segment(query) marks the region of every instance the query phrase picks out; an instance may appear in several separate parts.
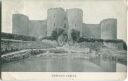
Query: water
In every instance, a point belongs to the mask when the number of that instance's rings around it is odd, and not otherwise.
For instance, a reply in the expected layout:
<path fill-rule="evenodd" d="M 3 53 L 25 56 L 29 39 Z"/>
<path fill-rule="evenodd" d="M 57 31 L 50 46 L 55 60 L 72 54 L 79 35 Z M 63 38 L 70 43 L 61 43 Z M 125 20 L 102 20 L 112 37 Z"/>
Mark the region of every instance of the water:
<path fill-rule="evenodd" d="M 11 72 L 115 72 L 116 70 L 116 62 L 108 59 L 109 60 L 105 60 L 99 56 L 93 58 L 89 58 L 88 55 L 76 53 L 62 54 L 63 53 L 59 54 L 60 53 L 56 54 L 53 53 L 49 54 L 42 54 L 30 57 L 29 58 L 18 61 L 7 63 L 3 64 L 2 67 L 2 71 Z"/>

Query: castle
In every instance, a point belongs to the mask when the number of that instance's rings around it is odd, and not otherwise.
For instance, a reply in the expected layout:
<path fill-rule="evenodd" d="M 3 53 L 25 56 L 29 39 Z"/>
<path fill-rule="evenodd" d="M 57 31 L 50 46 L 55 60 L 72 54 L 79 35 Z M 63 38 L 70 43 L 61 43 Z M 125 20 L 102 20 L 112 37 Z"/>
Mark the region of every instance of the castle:
<path fill-rule="evenodd" d="M 68 9 L 64 10 L 63 8 L 51 8 L 47 10 L 47 19 L 45 20 L 28 20 L 30 19 L 26 16 L 22 14 L 13 14 L 12 21 L 12 33 L 15 34 L 30 36 L 36 37 L 39 38 L 43 37 L 50 36 L 52 32 L 55 28 L 64 28 L 68 30 L 66 31 L 70 31 L 71 29 L 75 29 L 79 31 L 80 31 L 80 36 L 83 37 L 89 38 L 104 39 L 117 39 L 117 19 L 111 18 L 106 19 L 101 21 L 99 24 L 89 24 L 83 23 L 83 11 L 80 9 L 76 8 Z"/>

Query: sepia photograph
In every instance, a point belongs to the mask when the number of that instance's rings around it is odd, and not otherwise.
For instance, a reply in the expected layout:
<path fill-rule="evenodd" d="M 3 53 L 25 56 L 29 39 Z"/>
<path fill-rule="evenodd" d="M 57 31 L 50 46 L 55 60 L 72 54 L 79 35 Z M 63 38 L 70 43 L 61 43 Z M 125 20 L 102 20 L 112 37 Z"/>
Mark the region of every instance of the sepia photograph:
<path fill-rule="evenodd" d="M 0 60 L 1 66 L 1 72 L 91 72 L 127 72 L 127 47 L 126 42 L 127 32 L 126 10 L 125 0 L 108 0 L 110 1 L 102 0 L 62 0 L 52 0 L 54 1 L 46 0 L 2 0 L 2 16 L 1 39 L 1 56 Z"/>

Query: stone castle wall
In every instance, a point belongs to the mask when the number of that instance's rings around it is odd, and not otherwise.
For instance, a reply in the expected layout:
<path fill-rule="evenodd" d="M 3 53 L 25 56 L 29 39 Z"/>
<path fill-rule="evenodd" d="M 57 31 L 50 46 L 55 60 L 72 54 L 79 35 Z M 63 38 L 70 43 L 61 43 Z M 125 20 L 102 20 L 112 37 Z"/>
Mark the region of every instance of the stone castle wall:
<path fill-rule="evenodd" d="M 110 19 L 105 19 L 100 22 L 100 24 L 87 24 L 83 23 L 82 34 L 83 37 L 89 38 L 104 39 L 117 39 L 117 19 L 112 18 Z"/>
<path fill-rule="evenodd" d="M 89 38 L 93 38 L 100 39 L 101 37 L 101 29 L 100 24 L 87 24 L 83 23 L 82 34 L 83 37 Z"/>
<path fill-rule="evenodd" d="M 89 38 L 104 39 L 117 39 L 117 19 L 111 18 L 102 20 L 99 24 L 89 24 L 83 23 L 83 11 L 81 9 L 75 8 L 71 9 L 67 9 L 66 11 L 62 8 L 50 8 L 52 9 L 48 9 L 47 14 L 47 19 L 46 21 L 40 20 L 42 21 L 34 20 L 28 20 L 30 19 L 26 16 L 21 14 L 14 14 L 12 20 L 13 18 L 13 27 L 12 31 L 14 34 L 25 35 L 33 36 L 39 38 L 49 36 L 51 36 L 53 30 L 55 30 L 57 28 L 63 28 L 67 30 L 68 31 L 68 35 L 70 34 L 72 29 L 74 29 L 80 31 L 80 36 L 83 37 Z"/>
<path fill-rule="evenodd" d="M 13 21 L 12 26 L 12 32 L 13 34 L 24 35 L 28 36 L 29 32 L 29 18 L 26 16 L 22 14 L 13 14 L 12 19 L 12 23 Z"/>
<path fill-rule="evenodd" d="M 44 20 L 28 20 L 30 19 L 26 16 L 21 14 L 13 14 L 12 19 L 13 19 L 12 22 L 12 26 L 13 24 L 12 29 L 12 33 L 15 34 L 29 36 L 38 37 L 36 38 L 46 37 L 47 33 L 47 21 L 46 20 L 42 21 Z"/>
<path fill-rule="evenodd" d="M 37 37 L 38 38 L 42 38 L 47 36 L 47 21 L 45 20 L 46 21 L 38 20 L 31 20 L 29 23 L 29 36 Z"/>

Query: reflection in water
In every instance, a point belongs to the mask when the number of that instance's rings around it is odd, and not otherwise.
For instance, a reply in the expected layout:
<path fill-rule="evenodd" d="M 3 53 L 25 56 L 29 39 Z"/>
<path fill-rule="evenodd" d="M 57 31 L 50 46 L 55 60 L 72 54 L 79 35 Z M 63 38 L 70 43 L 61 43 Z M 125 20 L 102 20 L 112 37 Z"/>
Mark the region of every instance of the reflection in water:
<path fill-rule="evenodd" d="M 60 54 L 55 54 L 57 55 L 53 54 L 45 55 L 42 54 L 42 55 L 33 56 L 23 60 L 17 61 L 19 62 L 14 62 L 6 63 L 2 65 L 2 71 L 10 71 L 14 72 L 15 71 L 19 72 L 20 71 L 24 72 L 28 71 L 32 72 L 31 71 L 35 72 L 33 71 L 40 72 L 115 72 L 116 70 L 116 62 L 112 60 L 108 59 L 104 59 L 100 56 L 98 56 L 90 58 L 86 58 L 82 56 L 81 57 L 75 56 L 78 55 L 79 54 L 63 54 L 64 55 Z"/>

